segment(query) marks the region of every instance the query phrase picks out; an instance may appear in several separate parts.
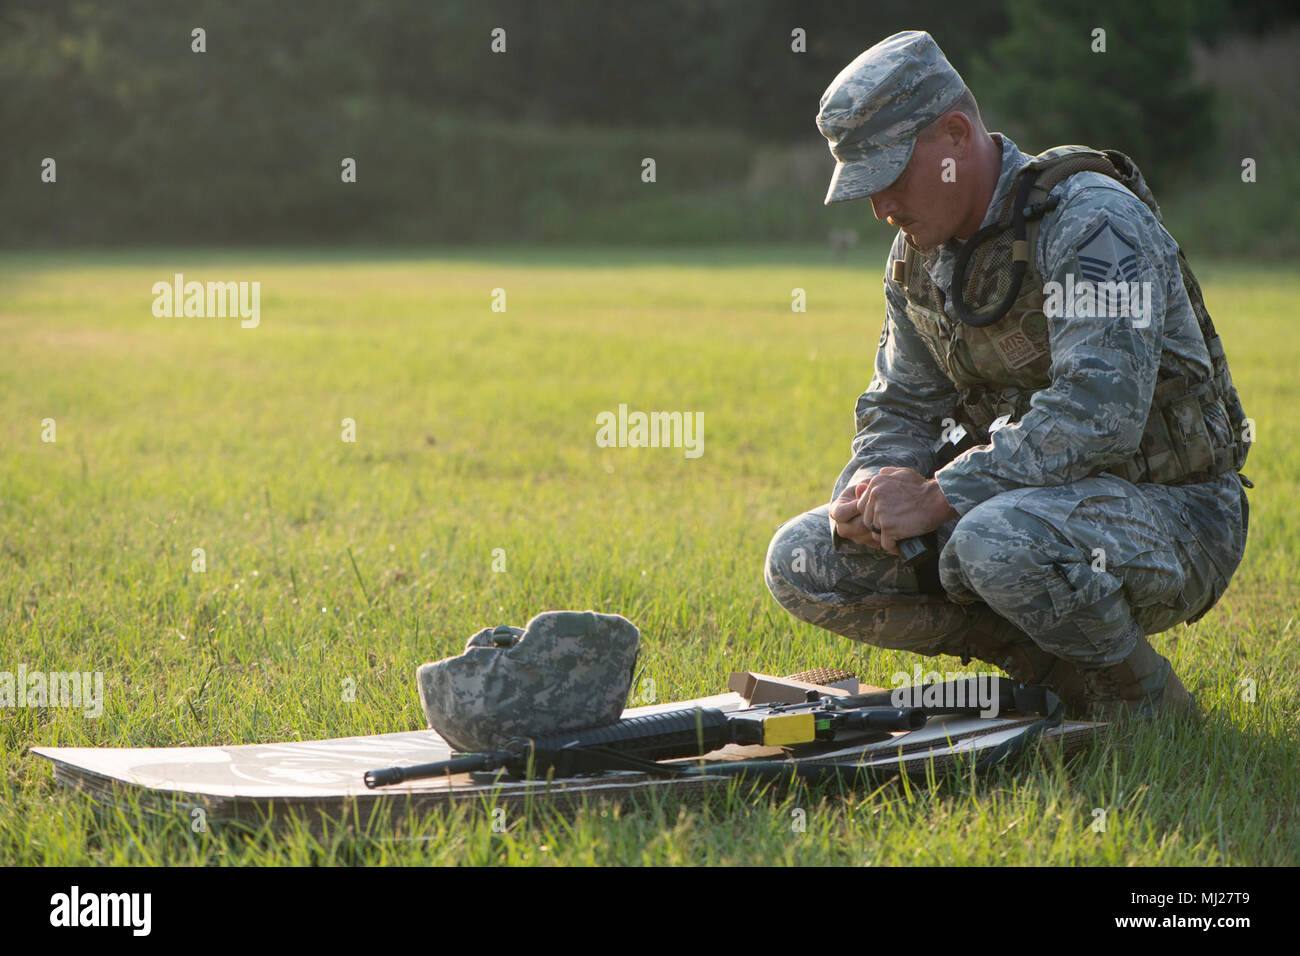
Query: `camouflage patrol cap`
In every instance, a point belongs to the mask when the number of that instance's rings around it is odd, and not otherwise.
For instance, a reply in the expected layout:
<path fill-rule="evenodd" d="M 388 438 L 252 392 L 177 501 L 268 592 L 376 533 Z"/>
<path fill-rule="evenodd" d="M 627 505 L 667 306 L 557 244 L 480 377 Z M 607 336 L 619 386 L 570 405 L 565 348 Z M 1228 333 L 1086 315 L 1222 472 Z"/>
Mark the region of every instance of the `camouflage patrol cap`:
<path fill-rule="evenodd" d="M 902 174 L 912 153 L 918 132 L 951 109 L 966 90 L 965 83 L 927 32 L 909 31 L 895 34 L 869 48 L 843 69 L 822 95 L 817 123 L 837 162 L 824 204 L 862 198 L 884 190 Z"/>
<path fill-rule="evenodd" d="M 622 616 L 592 612 L 556 611 L 537 614 L 524 629 L 505 626 L 480 630 L 468 640 L 464 654 L 421 666 L 416 673 L 422 704 L 429 726 L 461 752 L 501 749 L 513 738 L 560 732 L 612 723 L 620 718 L 633 677 L 639 639 L 639 630 Z"/>

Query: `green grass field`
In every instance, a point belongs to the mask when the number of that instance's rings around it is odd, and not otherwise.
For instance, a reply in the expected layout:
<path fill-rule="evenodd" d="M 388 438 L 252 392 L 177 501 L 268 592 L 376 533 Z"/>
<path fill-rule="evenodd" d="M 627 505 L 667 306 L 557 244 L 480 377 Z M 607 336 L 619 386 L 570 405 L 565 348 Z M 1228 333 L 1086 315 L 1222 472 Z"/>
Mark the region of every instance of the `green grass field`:
<path fill-rule="evenodd" d="M 103 671 L 107 699 L 98 719 L 67 708 L 0 710 L 0 864 L 362 863 L 1300 864 L 1299 626 L 1300 442 L 1295 430 L 1300 282 L 1294 270 L 1195 262 L 1258 438 L 1246 471 L 1256 483 L 1247 556 L 1223 601 L 1205 619 L 1154 638 L 1209 714 L 1202 730 L 1143 725 L 1112 736 L 1066 766 L 1047 748 L 1011 772 L 920 791 L 895 786 L 873 793 L 804 792 L 697 804 L 593 805 L 573 818 L 518 815 L 499 833 L 481 811 L 285 833 L 190 829 L 189 815 L 95 814 L 86 798 L 61 791 L 31 745 L 160 746 L 265 742 L 369 734 L 423 727 L 413 674 L 419 663 L 456 653 L 473 630 L 563 607 L 622 613 L 642 629 L 642 673 L 665 701 L 721 691 L 730 670 L 845 665 L 876 684 L 921 659 L 859 645 L 792 620 L 766 593 L 761 568 L 770 533 L 785 519 L 825 501 L 850 448 L 853 403 L 867 382 L 881 323 L 881 248 L 834 267 L 819 248 L 730 249 L 665 252 L 147 252 L 0 256 L 0 429 L 7 449 L 0 470 L 0 671 Z M 154 318 L 151 285 L 178 272 L 188 279 L 261 282 L 261 326 L 242 330 L 236 318 Z M 632 409 L 704 412 L 703 452 L 597 447 L 596 416 L 623 403 Z M 806 289 L 807 313 L 791 312 L 792 288 Z M 356 420 L 356 443 L 341 441 L 343 418 Z M 495 288 L 506 289 L 506 312 L 490 309 Z M 205 549 L 206 572 L 192 571 L 193 549 Z M 42 442 L 43 420 L 54 419 L 56 442 Z M 1243 700 L 1242 679 L 1255 681 L 1255 700 Z M 505 572 L 493 571 L 494 549 L 504 549 Z"/>

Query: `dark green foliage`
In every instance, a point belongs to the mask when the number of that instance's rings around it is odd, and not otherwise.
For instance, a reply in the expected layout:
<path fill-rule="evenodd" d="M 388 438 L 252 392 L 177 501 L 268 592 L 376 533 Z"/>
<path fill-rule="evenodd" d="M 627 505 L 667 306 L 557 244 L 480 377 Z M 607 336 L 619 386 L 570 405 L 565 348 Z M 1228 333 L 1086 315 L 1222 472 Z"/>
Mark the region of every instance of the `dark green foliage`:
<path fill-rule="evenodd" d="M 868 45 L 899 29 L 928 28 L 967 77 L 991 117 L 1029 149 L 1072 141 L 1130 151 L 1159 187 L 1212 134 L 1206 94 L 1188 84 L 1188 31 L 1209 35 L 1236 17 L 1249 28 L 1284 16 L 1265 3 L 1257 16 L 1239 17 L 1219 0 L 1178 0 L 1151 6 L 1011 2 L 1009 8 L 944 0 L 919 13 L 911 2 L 806 4 L 785 0 L 660 0 L 650 5 L 564 0 L 326 2 L 281 4 L 222 2 L 11 0 L 0 13 L 0 118 L 6 145 L 0 160 L 1 241 L 10 244 L 452 241 L 506 238 L 658 241 L 814 238 L 846 220 L 844 212 L 819 207 L 825 183 L 803 179 L 748 186 L 756 151 L 773 143 L 821 144 L 813 123 L 820 93 L 842 66 Z M 1108 54 L 1090 54 L 1087 34 L 1094 24 L 1108 28 Z M 197 25 L 207 30 L 207 53 L 191 53 L 190 32 Z M 55 187 L 39 182 L 45 156 L 59 163 Z M 340 183 L 340 161 L 357 159 L 358 183 Z M 641 159 L 656 158 L 658 182 L 641 182 Z M 505 55 L 489 51 L 494 27 L 508 31 Z M 807 53 L 791 52 L 791 30 L 806 30 Z"/>
<path fill-rule="evenodd" d="M 1214 134 L 1209 90 L 1193 85 L 1189 43 L 1192 19 L 1188 4 L 1176 2 L 1152 5 L 1100 6 L 1090 0 L 1009 0 L 1012 30 L 976 56 L 967 81 L 975 91 L 989 128 L 1006 130 L 1027 153 L 1070 142 L 1122 150 L 1134 158 L 1156 190 L 1204 150 Z M 1105 52 L 1094 51 L 1094 30 L 1104 30 Z"/>

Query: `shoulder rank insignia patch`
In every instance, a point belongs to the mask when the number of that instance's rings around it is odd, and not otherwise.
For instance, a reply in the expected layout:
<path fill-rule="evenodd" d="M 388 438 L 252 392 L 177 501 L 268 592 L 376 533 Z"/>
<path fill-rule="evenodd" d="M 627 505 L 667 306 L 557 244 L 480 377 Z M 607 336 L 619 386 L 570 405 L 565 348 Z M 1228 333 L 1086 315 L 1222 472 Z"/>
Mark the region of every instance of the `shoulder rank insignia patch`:
<path fill-rule="evenodd" d="M 1082 274 L 1078 279 L 1092 282 L 1136 282 L 1139 275 L 1136 244 L 1115 229 L 1107 219 L 1078 245 L 1077 253 Z"/>

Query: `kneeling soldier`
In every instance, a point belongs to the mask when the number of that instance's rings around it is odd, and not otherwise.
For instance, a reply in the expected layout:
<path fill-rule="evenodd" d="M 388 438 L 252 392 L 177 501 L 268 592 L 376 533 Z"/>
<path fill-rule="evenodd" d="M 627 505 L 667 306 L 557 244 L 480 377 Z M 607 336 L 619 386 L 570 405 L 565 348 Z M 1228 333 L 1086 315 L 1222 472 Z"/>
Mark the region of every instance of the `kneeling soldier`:
<path fill-rule="evenodd" d="M 875 215 L 899 229 L 885 275 L 886 314 L 871 382 L 857 402 L 853 456 L 835 484 L 831 503 L 784 523 L 771 541 L 766 566 L 768 588 L 798 618 L 875 646 L 979 659 L 1002 667 L 1016 679 L 1055 686 L 1072 715 L 1099 719 L 1185 710 L 1194 702 L 1146 636 L 1204 615 L 1222 595 L 1244 552 L 1247 525 L 1245 421 L 1220 343 L 1195 281 L 1137 168 L 1121 153 L 1066 147 L 1026 156 L 1004 135 L 986 132 L 973 96 L 928 34 L 908 31 L 881 41 L 846 67 L 824 93 L 817 122 L 837 161 L 826 203 L 869 198 Z M 930 567 L 902 561 L 898 543 L 931 533 L 936 555 Z M 969 447 L 947 460 L 938 453 L 964 432 Z"/>

